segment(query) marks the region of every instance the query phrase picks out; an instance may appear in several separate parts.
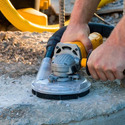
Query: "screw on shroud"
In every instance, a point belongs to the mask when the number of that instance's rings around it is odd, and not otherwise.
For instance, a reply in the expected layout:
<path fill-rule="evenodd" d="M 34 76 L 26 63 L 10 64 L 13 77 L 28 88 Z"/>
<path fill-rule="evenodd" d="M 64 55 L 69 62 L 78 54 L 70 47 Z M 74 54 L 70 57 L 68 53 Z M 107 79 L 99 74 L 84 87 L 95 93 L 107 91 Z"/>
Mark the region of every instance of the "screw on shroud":
<path fill-rule="evenodd" d="M 65 0 L 59 0 L 59 22 L 60 28 L 64 26 L 65 22 Z"/>

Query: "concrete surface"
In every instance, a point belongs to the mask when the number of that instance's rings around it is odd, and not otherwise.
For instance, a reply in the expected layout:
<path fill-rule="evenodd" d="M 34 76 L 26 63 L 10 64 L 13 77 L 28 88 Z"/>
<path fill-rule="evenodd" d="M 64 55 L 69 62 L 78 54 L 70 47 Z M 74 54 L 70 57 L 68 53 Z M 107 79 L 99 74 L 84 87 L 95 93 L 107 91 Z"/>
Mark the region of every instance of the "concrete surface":
<path fill-rule="evenodd" d="M 119 125 L 124 125 L 125 123 L 125 89 L 120 87 L 117 82 L 106 82 L 108 83 L 101 82 L 97 82 L 93 80 L 90 78 L 88 79 L 92 82 L 92 86 L 91 91 L 87 96 L 74 100 L 64 101 L 56 101 L 46 100 L 38 98 L 31 93 L 31 82 L 35 79 L 35 75 L 28 75 L 19 77 L 15 79 L 16 78 L 10 78 L 5 75 L 4 75 L 0 77 L 0 125 L 84 125 Z"/>
<path fill-rule="evenodd" d="M 63 101 L 56 101 L 46 100 L 38 98 L 31 93 L 31 84 L 33 80 L 35 80 L 37 70 L 40 65 L 41 59 L 43 58 L 45 51 L 46 43 L 45 41 L 49 38 L 51 34 L 47 33 L 42 33 L 42 34 L 34 32 L 35 33 L 25 32 L 1 32 L 0 35 L 0 95 L 0 125 L 125 125 L 125 88 L 121 88 L 118 81 L 110 82 L 111 81 L 106 82 L 96 81 L 89 77 L 82 71 L 83 75 L 92 82 L 92 87 L 90 93 L 84 97 L 75 100 Z"/>

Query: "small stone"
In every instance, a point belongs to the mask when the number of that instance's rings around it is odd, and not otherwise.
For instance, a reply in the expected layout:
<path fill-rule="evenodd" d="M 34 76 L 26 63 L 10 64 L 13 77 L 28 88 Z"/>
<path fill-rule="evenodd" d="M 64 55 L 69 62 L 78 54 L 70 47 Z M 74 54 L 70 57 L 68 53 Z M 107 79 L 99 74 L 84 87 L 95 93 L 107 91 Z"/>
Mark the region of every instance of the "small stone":
<path fill-rule="evenodd" d="M 55 15 L 51 15 L 49 18 L 50 25 L 51 24 L 55 21 L 56 18 Z"/>
<path fill-rule="evenodd" d="M 69 107 L 71 105 L 67 104 L 66 103 L 66 107 Z"/>
<path fill-rule="evenodd" d="M 12 81 L 13 84 L 17 83 L 15 82 L 17 81 Z"/>
<path fill-rule="evenodd" d="M 125 78 L 121 80 L 120 81 L 121 84 L 120 84 L 122 88 L 125 88 Z"/>
<path fill-rule="evenodd" d="M 62 104 L 62 101 L 57 101 L 58 106 L 59 105 Z"/>
<path fill-rule="evenodd" d="M 12 118 L 9 116 L 7 116 L 6 119 L 9 120 Z"/>
<path fill-rule="evenodd" d="M 6 36 L 5 33 L 0 33 L 0 40 L 3 40 L 5 37 Z"/>
<path fill-rule="evenodd" d="M 30 97 L 33 97 L 33 95 L 30 95 Z"/>
<path fill-rule="evenodd" d="M 117 20 L 119 18 L 119 14 L 118 13 L 114 13 L 113 15 L 112 13 L 112 17 L 116 18 Z"/>

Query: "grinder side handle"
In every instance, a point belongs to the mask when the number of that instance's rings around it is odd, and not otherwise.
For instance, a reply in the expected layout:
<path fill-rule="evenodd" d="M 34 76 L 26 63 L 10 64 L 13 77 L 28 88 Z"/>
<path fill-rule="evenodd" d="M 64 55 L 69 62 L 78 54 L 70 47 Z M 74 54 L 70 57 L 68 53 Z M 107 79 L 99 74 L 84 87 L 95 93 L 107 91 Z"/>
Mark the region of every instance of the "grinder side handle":
<path fill-rule="evenodd" d="M 90 34 L 89 37 L 90 40 L 92 44 L 93 50 L 95 49 L 103 43 L 103 40 L 102 35 L 96 32 L 94 32 Z M 83 52 L 86 52 L 86 53 L 84 53 L 82 54 L 87 56 L 82 56 L 81 63 L 81 67 L 86 67 L 86 65 L 87 59 L 90 54 L 91 53 L 87 54 L 88 53 L 85 51 Z M 85 49 L 85 47 L 81 48 L 80 49 L 80 50 Z M 83 44 L 83 46 L 84 46 L 84 45 Z M 82 52 L 82 51 L 81 50 L 81 52 Z"/>
<path fill-rule="evenodd" d="M 96 32 L 94 32 L 90 34 L 89 37 L 90 40 L 92 44 L 93 50 L 95 49 L 103 43 L 103 39 L 102 35 Z M 85 58 L 83 57 L 81 60 L 81 67 L 85 67 L 86 69 L 87 74 L 90 75 L 90 73 L 88 69 L 87 62 L 88 59 L 90 54 L 92 53 L 86 54 L 88 53 L 84 54 L 88 56 Z M 85 50 L 85 47 L 84 48 Z"/>

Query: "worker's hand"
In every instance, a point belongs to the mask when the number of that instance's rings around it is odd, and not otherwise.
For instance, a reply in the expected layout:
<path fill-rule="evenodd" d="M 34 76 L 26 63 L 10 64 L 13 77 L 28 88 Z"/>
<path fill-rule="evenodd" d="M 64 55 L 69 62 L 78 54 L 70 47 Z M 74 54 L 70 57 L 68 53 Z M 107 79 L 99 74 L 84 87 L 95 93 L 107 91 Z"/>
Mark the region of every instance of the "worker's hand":
<path fill-rule="evenodd" d="M 80 24 L 74 25 L 75 24 L 71 25 L 73 24 L 70 25 L 69 23 L 69 25 L 64 33 L 62 37 L 61 42 L 68 42 L 79 41 L 83 43 L 85 47 L 87 52 L 91 51 L 92 49 L 92 45 L 88 37 L 90 32 L 88 25 L 89 24 L 85 24 L 79 25 Z"/>
<path fill-rule="evenodd" d="M 123 79 L 125 76 L 124 74 L 123 76 L 123 72 L 125 68 L 125 27 L 125 20 L 124 22 L 123 19 L 120 22 L 113 31 L 112 33 L 105 43 L 100 46 L 92 52 L 90 56 L 87 64 L 89 69 L 90 73 L 94 79 L 98 80 L 100 79 L 104 81 L 108 80 Z"/>

